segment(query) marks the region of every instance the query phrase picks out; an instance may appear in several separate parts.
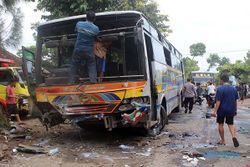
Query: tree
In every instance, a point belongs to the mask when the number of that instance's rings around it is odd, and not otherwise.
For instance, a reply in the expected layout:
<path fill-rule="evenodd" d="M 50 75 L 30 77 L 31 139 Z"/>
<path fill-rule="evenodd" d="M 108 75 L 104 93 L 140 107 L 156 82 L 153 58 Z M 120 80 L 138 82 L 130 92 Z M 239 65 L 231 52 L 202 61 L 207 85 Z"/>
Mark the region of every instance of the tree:
<path fill-rule="evenodd" d="M 0 47 L 4 48 L 5 47 L 17 47 L 20 43 L 22 35 L 22 22 L 23 16 L 20 9 L 16 6 L 19 1 L 20 0 L 3 0 L 1 1 L 0 2 L 0 15 L 1 13 L 0 20 Z M 5 18 L 9 18 L 10 16 L 10 20 Z"/>
<path fill-rule="evenodd" d="M 249 68 L 250 66 L 250 51 L 248 51 L 246 57 L 244 59 L 246 63 L 248 66 Z"/>
<path fill-rule="evenodd" d="M 38 2 L 37 9 L 43 11 L 47 11 L 51 14 L 47 16 L 43 16 L 43 18 L 49 20 L 64 17 L 76 15 L 80 15 L 84 13 L 88 10 L 92 10 L 96 12 L 112 11 L 125 10 L 136 10 L 141 12 L 145 14 L 150 20 L 159 30 L 167 35 L 168 34 L 172 32 L 166 24 L 169 20 L 167 15 L 160 14 L 160 10 L 158 8 L 158 4 L 153 0 L 100 0 L 96 1 L 92 0 L 69 0 L 65 1 L 45 0 L 38 0 Z"/>
<path fill-rule="evenodd" d="M 222 57 L 220 60 L 220 61 L 219 65 L 222 66 L 226 64 L 229 64 L 230 63 L 230 59 L 225 57 Z"/>
<path fill-rule="evenodd" d="M 211 53 L 207 59 L 207 63 L 209 64 L 208 70 L 209 70 L 213 67 L 219 64 L 220 64 L 220 56 L 219 58 L 218 54 L 213 53 L 212 55 Z"/>
<path fill-rule="evenodd" d="M 183 57 L 184 68 L 185 74 L 185 78 L 190 78 L 191 76 L 191 72 L 194 71 L 198 71 L 200 69 L 198 65 L 198 61 L 190 59 L 189 57 L 185 57 L 184 59 Z"/>
<path fill-rule="evenodd" d="M 209 64 L 208 72 L 212 67 L 220 66 L 224 66 L 222 65 L 228 64 L 230 63 L 230 59 L 225 57 L 220 58 L 218 55 L 219 54 L 214 53 L 212 55 L 211 53 L 207 59 L 207 63 Z"/>
<path fill-rule="evenodd" d="M 239 60 L 234 63 L 228 63 L 220 66 L 216 69 L 219 71 L 219 74 L 225 73 L 229 73 L 227 74 L 232 75 L 244 82 L 250 84 L 250 52 L 248 52 L 243 62 Z"/>
<path fill-rule="evenodd" d="M 203 56 L 206 52 L 206 48 L 205 44 L 201 43 L 195 43 L 197 44 L 192 44 L 190 47 L 190 53 L 194 60 L 194 57 Z"/>

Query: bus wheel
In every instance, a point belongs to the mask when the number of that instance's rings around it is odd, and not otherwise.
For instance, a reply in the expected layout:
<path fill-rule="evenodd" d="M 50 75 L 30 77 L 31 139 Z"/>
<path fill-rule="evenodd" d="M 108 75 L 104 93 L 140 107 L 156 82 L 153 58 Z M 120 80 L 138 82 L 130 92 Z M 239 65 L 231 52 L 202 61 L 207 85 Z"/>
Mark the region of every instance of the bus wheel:
<path fill-rule="evenodd" d="M 152 127 L 152 128 L 147 131 L 149 132 L 147 132 L 149 136 L 155 136 L 161 133 L 161 132 L 164 128 L 167 123 L 168 125 L 168 120 L 167 113 L 164 107 L 161 104 L 161 108 L 160 113 L 158 120 L 158 123 Z"/>
<path fill-rule="evenodd" d="M 178 102 L 178 106 L 172 111 L 175 113 L 180 112 L 183 106 L 183 102 L 181 97 L 180 97 Z"/>

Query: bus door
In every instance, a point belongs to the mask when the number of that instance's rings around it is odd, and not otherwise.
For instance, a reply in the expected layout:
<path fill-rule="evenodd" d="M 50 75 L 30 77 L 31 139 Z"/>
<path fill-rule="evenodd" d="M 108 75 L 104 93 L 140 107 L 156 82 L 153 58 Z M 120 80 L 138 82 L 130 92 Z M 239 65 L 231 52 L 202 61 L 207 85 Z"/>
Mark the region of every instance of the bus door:
<path fill-rule="evenodd" d="M 154 121 L 157 120 L 157 110 L 156 103 L 157 95 L 157 91 L 155 85 L 156 82 L 153 73 L 153 51 L 151 37 L 145 33 L 144 32 L 144 36 L 147 50 L 146 50 L 148 57 L 148 61 L 150 81 L 150 85 L 151 99 L 151 109 L 150 120 Z"/>

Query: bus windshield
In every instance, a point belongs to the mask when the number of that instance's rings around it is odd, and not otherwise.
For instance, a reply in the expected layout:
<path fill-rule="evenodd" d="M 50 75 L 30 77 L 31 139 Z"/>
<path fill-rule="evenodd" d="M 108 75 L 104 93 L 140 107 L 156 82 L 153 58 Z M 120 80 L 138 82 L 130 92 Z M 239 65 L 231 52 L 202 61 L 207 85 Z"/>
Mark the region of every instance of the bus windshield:
<path fill-rule="evenodd" d="M 137 39 L 135 33 L 131 32 L 122 32 L 118 33 L 113 33 L 102 35 L 98 37 L 103 42 L 107 38 L 111 39 L 108 44 L 106 49 L 105 72 L 103 78 L 103 82 L 108 81 L 128 80 L 135 79 L 140 79 L 144 77 L 143 72 L 141 66 L 143 59 L 140 58 L 140 54 L 138 50 Z M 45 82 L 47 85 L 54 84 L 67 84 L 70 73 L 71 60 L 74 48 L 75 38 L 69 35 L 60 36 L 44 37 L 41 45 L 42 51 L 42 61 L 41 63 L 44 68 L 50 72 L 45 78 Z M 88 81 L 88 70 L 84 60 L 78 68 L 78 77 L 84 81 Z M 60 82 L 56 82 L 57 79 L 61 81 Z M 62 77 L 64 77 L 63 82 L 62 81 Z"/>

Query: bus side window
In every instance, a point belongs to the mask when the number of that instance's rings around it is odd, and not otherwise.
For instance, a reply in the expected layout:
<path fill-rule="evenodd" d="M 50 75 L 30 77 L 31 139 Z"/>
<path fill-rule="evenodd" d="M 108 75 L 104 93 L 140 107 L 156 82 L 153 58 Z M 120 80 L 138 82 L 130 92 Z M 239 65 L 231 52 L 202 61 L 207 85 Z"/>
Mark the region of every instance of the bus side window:
<path fill-rule="evenodd" d="M 146 43 L 147 53 L 149 61 L 153 61 L 154 60 L 153 57 L 153 51 L 151 37 L 149 37 L 146 33 L 145 35 L 145 39 Z"/>
<path fill-rule="evenodd" d="M 171 59 L 170 51 L 168 50 L 164 47 L 165 60 L 166 60 L 167 65 L 172 66 Z"/>
<path fill-rule="evenodd" d="M 166 63 L 165 57 L 162 44 L 153 38 L 152 37 L 152 41 L 154 56 L 154 60 L 155 60 L 163 64 L 167 64 Z"/>

